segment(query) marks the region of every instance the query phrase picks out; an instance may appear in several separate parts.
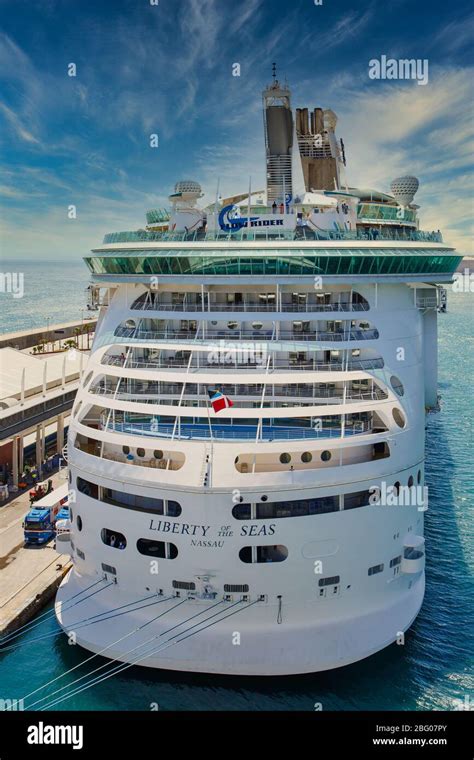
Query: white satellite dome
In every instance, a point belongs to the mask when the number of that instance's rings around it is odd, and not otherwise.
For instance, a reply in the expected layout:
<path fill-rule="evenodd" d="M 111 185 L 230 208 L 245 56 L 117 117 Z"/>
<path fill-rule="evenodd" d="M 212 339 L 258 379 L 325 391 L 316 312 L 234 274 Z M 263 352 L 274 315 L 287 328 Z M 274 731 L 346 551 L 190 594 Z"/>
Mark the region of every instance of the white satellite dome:
<path fill-rule="evenodd" d="M 402 206 L 407 206 L 412 202 L 415 194 L 419 187 L 419 180 L 413 176 L 403 176 L 393 180 L 391 183 L 390 188 L 393 195 L 397 202 Z"/>
<path fill-rule="evenodd" d="M 191 180 L 184 180 L 178 181 L 175 185 L 175 193 L 187 194 L 196 195 L 196 197 L 200 197 L 202 190 L 201 186 L 198 182 Z"/>

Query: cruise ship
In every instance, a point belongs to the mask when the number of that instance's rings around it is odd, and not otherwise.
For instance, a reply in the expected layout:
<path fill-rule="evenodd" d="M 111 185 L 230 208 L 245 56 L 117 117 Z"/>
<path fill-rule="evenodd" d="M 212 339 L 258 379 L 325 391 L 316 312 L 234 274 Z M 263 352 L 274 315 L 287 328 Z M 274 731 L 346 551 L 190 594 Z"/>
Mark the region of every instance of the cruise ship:
<path fill-rule="evenodd" d="M 94 343 L 73 408 L 68 437 L 71 520 L 58 535 L 58 543 L 73 557 L 73 567 L 58 589 L 55 608 L 60 627 L 82 647 L 119 663 L 180 671 L 265 676 L 316 672 L 351 664 L 403 639 L 423 603 L 425 579 L 424 513 L 428 506 L 424 484 L 425 414 L 437 407 L 437 317 L 446 307 L 446 288 L 461 259 L 437 231 L 422 231 L 414 198 L 419 181 L 410 175 L 394 179 L 388 192 L 347 184 L 345 143 L 336 136 L 337 115 L 329 108 L 292 108 L 290 88 L 274 74 L 263 94 L 265 187 L 236 187 L 234 196 L 221 197 L 218 179 L 205 198 L 198 181 L 179 180 L 169 198 L 169 209 L 150 210 L 142 230 L 109 233 L 85 260 L 100 309 Z"/>

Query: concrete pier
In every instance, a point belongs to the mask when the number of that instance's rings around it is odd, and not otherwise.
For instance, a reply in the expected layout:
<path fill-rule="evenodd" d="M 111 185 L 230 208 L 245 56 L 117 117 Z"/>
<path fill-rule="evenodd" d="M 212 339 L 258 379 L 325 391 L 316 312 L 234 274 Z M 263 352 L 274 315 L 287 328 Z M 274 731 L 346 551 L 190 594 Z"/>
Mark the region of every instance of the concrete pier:
<path fill-rule="evenodd" d="M 0 508 L 0 637 L 12 632 L 32 619 L 53 597 L 62 579 L 71 567 L 70 555 L 61 555 L 53 548 L 54 540 L 43 546 L 24 547 L 22 523 L 29 509 L 29 501 L 28 492 L 24 492 L 6 506 Z M 65 469 L 52 476 L 53 485 L 56 489 L 65 482 Z"/>

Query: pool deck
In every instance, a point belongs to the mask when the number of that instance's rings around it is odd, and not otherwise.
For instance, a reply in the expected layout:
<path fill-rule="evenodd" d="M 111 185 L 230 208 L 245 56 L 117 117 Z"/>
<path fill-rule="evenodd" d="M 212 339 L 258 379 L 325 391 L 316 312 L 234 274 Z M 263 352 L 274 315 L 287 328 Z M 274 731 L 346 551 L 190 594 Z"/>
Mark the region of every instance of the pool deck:
<path fill-rule="evenodd" d="M 34 617 L 40 609 L 52 599 L 62 579 L 71 567 L 70 555 L 61 555 L 53 548 L 54 540 L 43 546 L 24 547 L 22 522 L 29 509 L 29 498 L 27 490 L 4 506 L 0 506 L 0 637 L 14 631 Z M 64 471 L 52 475 L 53 485 L 57 487 L 64 483 Z"/>

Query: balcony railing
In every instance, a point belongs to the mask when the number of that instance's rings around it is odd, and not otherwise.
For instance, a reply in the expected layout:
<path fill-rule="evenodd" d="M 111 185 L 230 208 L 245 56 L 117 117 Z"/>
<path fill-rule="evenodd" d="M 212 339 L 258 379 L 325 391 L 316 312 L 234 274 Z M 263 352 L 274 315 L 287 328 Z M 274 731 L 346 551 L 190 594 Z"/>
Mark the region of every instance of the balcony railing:
<path fill-rule="evenodd" d="M 220 372 L 225 371 L 245 371 L 249 369 L 259 369 L 264 374 L 267 370 L 267 365 L 262 361 L 233 362 L 228 361 L 218 362 L 207 361 L 203 356 L 198 361 L 195 357 L 189 365 L 189 357 L 185 359 L 165 358 L 152 360 L 127 358 L 119 356 L 103 356 L 101 364 L 123 367 L 130 369 L 161 369 L 166 370 L 187 369 L 203 371 L 211 370 Z M 295 371 L 303 370 L 336 372 L 341 371 L 362 371 L 384 368 L 384 358 L 378 357 L 371 359 L 354 359 L 344 362 L 321 362 L 314 360 L 302 360 L 296 361 L 271 359 L 268 369 L 271 372 L 275 370 L 288 369 Z"/>
<path fill-rule="evenodd" d="M 347 426 L 344 430 L 340 427 L 310 428 L 286 427 L 274 425 L 263 425 L 260 430 L 256 426 L 246 425 L 191 424 L 171 425 L 160 424 L 151 426 L 146 423 L 110 422 L 107 429 L 116 432 L 162 438 L 189 439 L 209 439 L 260 440 L 268 441 L 279 440 L 292 440 L 330 438 L 337 438 L 372 432 L 372 424 L 361 422 L 356 428 Z"/>
<path fill-rule="evenodd" d="M 186 393 L 181 397 L 182 386 L 176 386 L 175 391 L 165 391 L 165 392 L 145 390 L 117 391 L 111 386 L 91 388 L 91 393 L 98 396 L 136 403 L 162 405 L 194 405 L 207 406 L 207 396 L 203 394 Z M 321 402 L 326 403 L 330 402 L 339 403 L 344 402 L 344 395 L 342 390 L 328 392 L 314 391 L 300 391 L 272 393 L 270 389 L 264 396 L 264 403 L 275 407 L 284 406 L 293 401 L 304 401 L 308 405 L 316 405 Z M 236 393 L 221 386 L 222 392 L 230 395 L 238 407 L 243 408 L 249 404 L 261 403 L 263 394 L 249 391 L 240 391 Z M 377 401 L 386 399 L 388 395 L 380 389 L 364 391 L 347 391 L 345 398 L 345 402 L 360 401 Z M 238 403 L 240 399 L 244 399 L 243 403 Z M 248 406 L 248 408 L 255 408 L 255 406 Z"/>
<path fill-rule="evenodd" d="M 280 340 L 338 342 L 353 340 L 359 341 L 376 339 L 380 336 L 377 329 L 359 330 L 353 329 L 345 331 L 327 331 L 299 332 L 284 330 L 248 330 L 244 329 L 228 330 L 223 330 L 208 328 L 203 331 L 175 330 L 167 328 L 161 331 L 143 330 L 134 328 L 118 327 L 113 334 L 117 337 L 123 337 L 140 340 L 205 341 L 211 339 L 226 339 L 231 341 L 251 339 L 253 341 L 276 341 Z"/>
<path fill-rule="evenodd" d="M 135 302 L 132 306 L 132 310 L 159 311 L 165 311 L 182 313 L 235 312 L 282 312 L 299 313 L 318 312 L 322 313 L 343 312 L 364 312 L 369 310 L 369 304 L 363 303 L 336 302 L 332 303 L 324 303 L 310 302 L 298 304 L 283 302 L 278 307 L 276 303 L 263 304 L 259 302 L 249 302 L 234 304 L 226 302 L 212 302 L 203 308 L 202 304 L 196 302 L 184 301 L 179 304 L 156 300 L 152 302 Z"/>
<path fill-rule="evenodd" d="M 426 232 L 417 230 L 399 231 L 391 228 L 373 229 L 360 228 L 355 231 L 313 230 L 305 226 L 298 226 L 293 230 L 269 231 L 262 228 L 249 230 L 245 228 L 231 232 L 208 232 L 200 230 L 191 233 L 181 232 L 152 232 L 144 230 L 116 232 L 109 233 L 104 236 L 103 244 L 111 244 L 129 242 L 181 242 L 234 241 L 257 240 L 261 241 L 288 240 L 389 240 L 435 242 L 442 242 L 442 235 L 439 231 Z M 404 220 L 400 220 L 401 226 Z"/>

